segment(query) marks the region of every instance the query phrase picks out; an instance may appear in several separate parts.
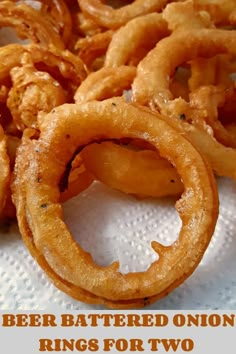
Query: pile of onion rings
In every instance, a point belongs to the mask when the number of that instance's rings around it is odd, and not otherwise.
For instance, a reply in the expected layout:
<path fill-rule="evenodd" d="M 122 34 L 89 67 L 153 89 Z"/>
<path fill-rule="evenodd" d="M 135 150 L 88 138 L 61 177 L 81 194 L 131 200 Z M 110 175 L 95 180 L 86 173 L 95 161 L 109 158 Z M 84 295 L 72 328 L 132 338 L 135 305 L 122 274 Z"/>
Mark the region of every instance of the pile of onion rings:
<path fill-rule="evenodd" d="M 213 235 L 219 212 L 218 192 L 215 175 L 236 179 L 236 82 L 236 9 L 234 1 L 216 0 L 211 1 L 199 0 L 173 1 L 159 0 L 122 2 L 113 7 L 99 0 L 51 0 L 38 0 L 32 3 L 17 0 L 0 2 L 0 27 L 13 27 L 20 39 L 25 39 L 27 43 L 10 43 L 0 48 L 0 198 L 0 219 L 16 218 L 24 242 L 28 250 L 57 288 L 78 300 L 92 304 L 102 304 L 111 308 L 138 308 L 149 305 L 171 292 L 192 274 L 201 260 Z M 119 263 L 115 262 L 106 267 L 98 266 L 89 254 L 76 243 L 63 220 L 61 203 L 79 194 L 96 180 L 137 198 L 174 196 L 179 198 L 175 205 L 182 222 L 178 239 L 171 246 L 165 246 L 153 240 L 152 247 L 159 257 L 146 271 L 123 274 L 119 271 Z"/>

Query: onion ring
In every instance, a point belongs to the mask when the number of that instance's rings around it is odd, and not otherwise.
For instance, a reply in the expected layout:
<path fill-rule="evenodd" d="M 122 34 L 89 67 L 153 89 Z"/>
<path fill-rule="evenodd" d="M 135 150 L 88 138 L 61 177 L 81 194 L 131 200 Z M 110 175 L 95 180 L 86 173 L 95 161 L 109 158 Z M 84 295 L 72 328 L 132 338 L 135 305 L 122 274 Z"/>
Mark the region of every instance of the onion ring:
<path fill-rule="evenodd" d="M 236 56 L 236 33 L 233 31 L 228 31 L 217 29 L 200 29 L 196 31 L 175 31 L 172 35 L 161 40 L 156 46 L 139 64 L 137 68 L 137 75 L 132 86 L 133 90 L 133 100 L 138 103 L 144 105 L 148 105 L 153 108 L 166 106 L 173 98 L 169 88 L 170 80 L 176 68 L 185 62 L 192 60 L 198 57 L 211 57 L 223 53 L 229 53 Z M 166 59 L 166 53 L 173 53 L 170 61 Z"/>
<path fill-rule="evenodd" d="M 0 179 L 0 215 L 5 206 L 7 191 L 9 187 L 10 177 L 10 163 L 9 158 L 7 152 L 7 139 L 1 126 L 0 124 L 0 164 L 1 168 Z"/>
<path fill-rule="evenodd" d="M 227 89 L 222 85 L 214 86 L 210 85 L 208 86 L 201 86 L 190 94 L 190 102 L 196 111 L 197 120 L 196 124 L 198 124 L 200 116 L 200 120 L 204 119 L 206 122 L 213 130 L 215 138 L 221 143 L 226 146 L 229 146 L 236 149 L 236 143 L 234 134 L 232 135 L 224 126 L 218 118 L 218 107 L 222 107 L 226 100 L 227 93 L 233 90 Z"/>
<path fill-rule="evenodd" d="M 36 70 L 30 59 L 29 52 L 23 59 L 24 61 L 22 67 L 14 67 L 10 72 L 13 85 L 8 94 L 7 104 L 17 128 L 22 131 L 27 127 L 32 128 L 38 128 L 38 122 L 37 120 L 39 116 L 45 113 L 49 113 L 52 109 L 66 102 L 66 97 L 63 89 L 61 86 L 50 74 Z"/>
<path fill-rule="evenodd" d="M 75 45 L 74 47 L 76 51 L 77 50 L 79 49 L 79 56 L 83 62 L 87 65 L 89 69 L 95 59 L 105 54 L 107 50 L 109 44 L 111 40 L 114 33 L 112 30 L 109 30 L 104 32 L 96 34 L 91 37 L 79 39 Z"/>
<path fill-rule="evenodd" d="M 40 9 L 38 10 L 39 16 L 46 16 L 46 17 L 52 24 L 59 36 L 61 36 L 64 43 L 67 44 L 70 38 L 72 30 L 72 21 L 71 14 L 69 10 L 68 6 L 64 0 L 37 0 L 33 2 L 36 3 L 40 3 L 41 5 Z M 10 0 L 13 2 L 17 3 L 20 1 L 18 0 Z M 34 8 L 34 4 L 30 5 Z M 27 6 L 28 5 L 26 0 L 25 2 Z"/>
<path fill-rule="evenodd" d="M 160 11 L 166 4 L 168 0 L 136 0 L 131 4 L 122 7 L 118 9 L 113 9 L 112 7 L 105 5 L 99 0 L 78 0 L 79 5 L 82 11 L 90 17 L 97 23 L 101 26 L 112 29 L 117 28 L 125 24 L 130 20 L 134 18 L 148 13 Z"/>
<path fill-rule="evenodd" d="M 194 30 L 202 28 L 215 28 L 210 16 L 207 11 L 201 11 L 197 12 L 194 7 L 193 0 L 188 0 L 183 2 L 172 2 L 166 6 L 162 14 L 163 18 L 167 21 L 169 30 L 174 31 L 180 30 L 181 31 L 188 29 L 190 30 Z"/>
<path fill-rule="evenodd" d="M 67 86 L 66 89 L 71 92 L 67 93 L 73 96 L 75 91 L 80 84 L 87 76 L 87 69 L 82 60 L 67 50 L 61 51 L 55 48 L 46 49 L 33 45 L 22 46 L 18 44 L 10 44 L 1 48 L 0 49 L 0 56 L 2 59 L 2 64 L 0 64 L 0 82 L 9 81 L 10 71 L 15 67 L 21 65 L 23 55 L 29 52 L 33 64 L 42 71 L 46 71 L 60 83 L 61 79 L 63 87 Z"/>
<path fill-rule="evenodd" d="M 59 49 L 64 49 L 64 44 L 59 35 L 54 28 L 48 19 L 39 15 L 38 11 L 31 7 L 25 4 L 16 4 L 11 1 L 0 1 L 0 26 L 12 27 L 16 28 L 17 32 L 21 37 L 30 39 L 32 42 L 38 44 L 39 42 L 41 46 L 48 48 L 49 44 L 54 46 Z"/>
<path fill-rule="evenodd" d="M 162 296 L 178 285 L 191 274 L 200 261 L 213 233 L 218 213 L 218 200 L 214 176 L 201 156 L 190 143 L 161 119 L 153 119 L 153 115 L 141 109 L 142 119 L 139 118 L 140 110 L 134 106 L 124 103 L 123 99 L 118 98 L 100 102 L 93 102 L 82 105 L 64 105 L 59 107 L 45 118 L 39 141 L 32 141 L 29 160 L 24 165 L 25 175 L 16 170 L 23 168 L 20 155 L 17 158 L 15 174 L 16 178 L 13 187 L 14 202 L 16 206 L 19 225 L 24 239 L 30 237 L 24 222 L 32 232 L 34 244 L 49 267 L 66 282 L 109 300 L 116 301 L 139 299 L 143 301 L 149 296 Z M 80 146 L 84 146 L 96 139 L 102 140 L 112 138 L 119 139 L 127 136 L 146 140 L 160 150 L 161 154 L 175 164 L 185 186 L 185 192 L 176 206 L 184 225 L 180 232 L 179 240 L 171 246 L 165 247 L 156 242 L 151 243 L 153 248 L 159 255 L 159 260 L 153 263 L 146 272 L 132 273 L 125 275 L 118 272 L 119 266 L 117 262 L 108 267 L 100 267 L 94 264 L 90 256 L 83 251 L 72 239 L 68 230 L 62 221 L 61 207 L 58 203 L 59 195 L 59 185 L 67 165 Z M 40 184 L 38 180 L 39 175 L 42 178 Z M 48 224 L 51 228 L 44 229 Z M 47 161 L 43 157 L 47 156 Z"/>
<path fill-rule="evenodd" d="M 147 51 L 153 48 L 154 45 L 162 38 L 168 35 L 169 31 L 165 20 L 163 20 L 162 15 L 157 13 L 151 13 L 134 19 L 130 21 L 124 26 L 115 32 L 112 39 L 107 51 L 104 66 L 107 67 L 117 67 L 123 65 L 127 65 L 131 57 L 136 55 L 140 52 L 140 48 L 145 47 Z"/>
<path fill-rule="evenodd" d="M 66 46 L 67 45 L 70 39 L 72 32 L 72 21 L 71 14 L 69 10 L 69 8 L 65 1 L 61 0 L 38 0 L 44 4 L 41 9 L 41 13 L 48 15 L 53 18 L 53 22 L 56 27 L 57 25 L 59 36 L 60 34 Z"/>
<path fill-rule="evenodd" d="M 231 148 L 223 145 L 216 140 L 209 132 L 209 130 L 212 131 L 211 127 L 210 127 L 205 124 L 205 128 L 197 126 L 190 124 L 186 121 L 180 117 L 180 119 L 176 119 L 175 117 L 164 115 L 159 116 L 171 126 L 190 141 L 206 159 L 209 163 L 216 174 L 220 176 L 230 177 L 231 178 L 236 179 L 236 149 Z M 147 108 L 142 106 L 142 109 L 152 114 L 155 119 L 157 112 L 151 111 Z"/>
<path fill-rule="evenodd" d="M 211 58 L 205 59 L 207 58 L 198 58 L 190 62 L 191 70 L 191 76 L 188 82 L 189 87 L 190 91 L 194 91 L 202 86 L 213 85 L 232 85 L 232 79 L 230 78 L 230 74 L 234 73 L 235 69 L 234 64 L 231 60 L 231 56 L 224 54 L 220 55 L 217 55 Z"/>
<path fill-rule="evenodd" d="M 205 10 L 210 13 L 211 17 L 215 24 L 220 25 L 228 25 L 230 24 L 235 25 L 236 23 L 236 14 L 235 1 L 233 0 L 193 0 L 194 2 L 194 6 L 197 11 Z"/>
<path fill-rule="evenodd" d="M 116 68 L 103 68 L 95 72 L 90 74 L 82 83 L 78 88 L 75 94 L 74 99 L 76 104 L 88 102 L 94 100 L 101 100 L 115 96 L 122 95 L 123 91 L 130 88 L 134 78 L 136 74 L 136 68 L 131 66 L 123 66 Z"/>
<path fill-rule="evenodd" d="M 147 150 L 135 151 L 109 142 L 105 142 L 100 144 L 92 144 L 88 146 L 82 151 L 80 155 L 86 170 L 92 173 L 96 179 L 108 186 L 128 194 L 135 195 L 141 197 L 160 197 L 181 195 L 183 191 L 183 186 L 175 169 L 166 160 L 159 157 L 156 152 Z"/>

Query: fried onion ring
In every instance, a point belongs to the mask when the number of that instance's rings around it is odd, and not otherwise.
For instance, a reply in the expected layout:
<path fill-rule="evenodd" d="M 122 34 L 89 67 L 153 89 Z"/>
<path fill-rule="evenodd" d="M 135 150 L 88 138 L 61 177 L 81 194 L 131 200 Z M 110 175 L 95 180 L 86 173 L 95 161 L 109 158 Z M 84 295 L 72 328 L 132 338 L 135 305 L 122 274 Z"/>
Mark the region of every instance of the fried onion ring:
<path fill-rule="evenodd" d="M 116 96 L 122 95 L 123 91 L 130 88 L 134 78 L 136 74 L 136 68 L 131 66 L 121 66 L 117 68 L 103 68 L 95 72 L 90 74 L 82 83 L 78 88 L 75 94 L 74 99 L 76 103 L 83 103 L 88 102 L 94 100 L 102 100 Z"/>
<path fill-rule="evenodd" d="M 22 131 L 27 127 L 32 128 L 38 128 L 38 116 L 44 113 L 48 113 L 54 108 L 66 102 L 66 97 L 62 87 L 50 74 L 36 70 L 30 60 L 25 59 L 25 64 L 21 67 L 14 67 L 10 72 L 13 85 L 8 94 L 7 105 L 12 115 L 14 121 L 18 129 Z"/>
<path fill-rule="evenodd" d="M 58 33 L 62 36 L 63 42 L 67 45 L 70 39 L 72 31 L 72 20 L 70 11 L 68 6 L 65 1 L 61 0 L 38 0 L 43 3 L 41 10 L 42 13 L 48 15 L 53 18 L 53 23 L 58 29 Z"/>
<path fill-rule="evenodd" d="M 228 25 L 230 24 L 235 25 L 236 23 L 236 13 L 235 0 L 193 0 L 194 2 L 194 6 L 197 11 L 205 10 L 210 13 L 211 17 L 215 24 L 220 25 Z"/>
<path fill-rule="evenodd" d="M 117 30 L 113 36 L 110 44 L 107 51 L 104 66 L 107 67 L 116 67 L 129 64 L 129 61 L 132 57 L 137 55 L 144 46 L 145 50 L 145 54 L 149 50 L 162 38 L 168 35 L 169 31 L 165 20 L 163 20 L 162 15 L 157 13 L 153 13 L 141 16 L 130 21 L 124 26 Z"/>
<path fill-rule="evenodd" d="M 181 30 L 185 29 L 194 30 L 202 28 L 215 28 L 215 27 L 207 11 L 201 11 L 197 12 L 194 8 L 193 0 L 187 0 L 182 2 L 172 2 L 166 6 L 162 14 L 163 18 L 167 21 L 169 30 L 174 31 Z"/>
<path fill-rule="evenodd" d="M 236 56 L 236 35 L 235 31 L 228 31 L 217 29 L 200 29 L 196 31 L 175 31 L 172 35 L 161 40 L 156 46 L 139 64 L 137 68 L 137 75 L 133 84 L 133 100 L 139 104 L 148 105 L 153 108 L 167 106 L 165 105 L 174 98 L 169 88 L 171 78 L 176 68 L 185 62 L 192 60 L 198 57 L 204 57 L 208 58 L 223 53 L 229 53 Z M 170 53 L 171 60 L 166 60 L 166 53 Z"/>
<path fill-rule="evenodd" d="M 74 45 L 75 50 L 79 50 L 79 56 L 83 62 L 87 65 L 89 69 L 95 59 L 105 54 L 114 33 L 112 30 L 109 30 L 104 32 L 96 34 L 91 37 L 79 39 L 75 45 L 75 47 Z"/>
<path fill-rule="evenodd" d="M 78 0 L 79 5 L 82 11 L 90 17 L 97 23 L 101 26 L 112 29 L 117 28 L 125 24 L 130 20 L 141 15 L 161 10 L 166 4 L 168 0 L 136 0 L 132 2 L 132 3 L 117 9 L 113 9 L 113 8 L 104 4 L 99 0 Z"/>
<path fill-rule="evenodd" d="M 32 62 L 40 71 L 46 71 L 54 77 L 58 82 L 62 81 L 62 86 L 66 86 L 69 92 L 69 95 L 74 95 L 75 91 L 80 84 L 87 76 L 87 69 L 82 60 L 67 50 L 61 51 L 55 48 L 46 49 L 33 45 L 22 46 L 18 44 L 10 44 L 0 48 L 0 56 L 3 60 L 0 66 L 0 82 L 9 81 L 10 72 L 15 66 L 21 66 L 22 58 L 26 53 L 30 54 Z"/>
<path fill-rule="evenodd" d="M 230 74 L 234 73 L 235 69 L 234 64 L 231 60 L 231 56 L 225 54 L 221 54 L 210 58 L 198 58 L 190 62 L 191 70 L 191 76 L 188 82 L 190 92 L 202 86 L 215 85 L 220 85 L 222 84 L 227 86 L 231 84 L 232 86 L 232 79 L 230 78 Z"/>
<path fill-rule="evenodd" d="M 124 102 L 122 97 L 101 102 L 93 102 L 80 105 L 64 105 L 59 107 L 44 120 L 39 140 L 34 140 L 24 147 L 31 157 L 24 163 L 19 152 L 17 159 L 13 188 L 14 202 L 16 206 L 19 226 L 26 244 L 31 242 L 38 252 L 37 259 L 41 258 L 40 264 L 46 272 L 50 268 L 49 276 L 54 273 L 55 284 L 63 290 L 71 285 L 72 289 L 78 288 L 78 299 L 81 295 L 80 288 L 91 294 L 104 299 L 112 306 L 112 301 L 128 301 L 145 305 L 145 299 L 150 296 L 156 298 L 163 296 L 184 281 L 194 270 L 200 261 L 213 234 L 218 213 L 218 200 L 214 176 L 205 161 L 191 143 L 180 135 L 161 119 L 154 119 L 152 114 Z M 116 262 L 107 267 L 101 267 L 95 264 L 90 255 L 86 253 L 72 239 L 67 227 L 62 220 L 62 212 L 59 200 L 59 188 L 65 172 L 66 167 L 79 149 L 95 140 L 118 139 L 124 137 L 138 138 L 146 140 L 160 151 L 161 155 L 169 160 L 176 166 L 185 186 L 185 191 L 182 197 L 177 203 L 176 207 L 183 222 L 178 241 L 167 247 L 153 241 L 151 246 L 159 255 L 159 259 L 152 264 L 146 272 L 122 274 L 118 271 L 120 265 Z M 21 172 L 24 164 L 24 173 Z M 141 111 L 142 120 L 139 116 Z"/>
<path fill-rule="evenodd" d="M 1 168 L 0 179 L 0 215 L 5 206 L 7 191 L 9 187 L 10 175 L 10 163 L 9 158 L 7 152 L 7 139 L 1 126 L 0 124 L 0 164 Z"/>
<path fill-rule="evenodd" d="M 105 142 L 100 144 L 92 144 L 86 147 L 80 154 L 86 169 L 94 175 L 96 179 L 108 186 L 128 194 L 137 195 L 141 197 L 162 197 L 174 195 L 180 195 L 183 191 L 183 186 L 175 169 L 165 159 L 161 159 L 156 152 L 147 150 L 135 151 L 109 142 Z"/>
<path fill-rule="evenodd" d="M 191 104 L 196 111 L 197 121 L 198 124 L 199 119 L 205 119 L 206 123 L 212 128 L 215 138 L 224 145 L 236 148 L 236 142 L 234 134 L 233 135 L 226 129 L 222 123 L 218 118 L 218 108 L 224 106 L 228 92 L 233 90 L 227 89 L 222 85 L 216 86 L 211 85 L 207 86 L 201 86 L 190 94 L 190 100 Z"/>
<path fill-rule="evenodd" d="M 205 124 L 205 128 L 193 125 L 189 123 L 183 119 L 175 119 L 175 117 L 164 115 L 160 115 L 161 119 L 163 119 L 171 126 L 175 129 L 182 135 L 192 142 L 192 143 L 200 152 L 206 159 L 210 164 L 215 173 L 220 176 L 230 177 L 231 178 L 236 179 L 236 149 L 231 148 L 223 145 L 216 140 L 209 131 L 212 132 L 211 127 Z M 142 109 L 151 113 L 155 117 L 158 112 L 152 111 L 147 108 L 142 106 Z"/>
<path fill-rule="evenodd" d="M 39 44 L 47 49 L 50 43 L 58 49 L 64 49 L 64 44 L 60 36 L 56 31 L 48 19 L 39 15 L 38 11 L 31 7 L 25 4 L 16 4 L 11 1 L 0 1 L 0 26 L 13 27 L 17 30 L 18 35 L 21 37 L 30 39 L 34 43 Z"/>

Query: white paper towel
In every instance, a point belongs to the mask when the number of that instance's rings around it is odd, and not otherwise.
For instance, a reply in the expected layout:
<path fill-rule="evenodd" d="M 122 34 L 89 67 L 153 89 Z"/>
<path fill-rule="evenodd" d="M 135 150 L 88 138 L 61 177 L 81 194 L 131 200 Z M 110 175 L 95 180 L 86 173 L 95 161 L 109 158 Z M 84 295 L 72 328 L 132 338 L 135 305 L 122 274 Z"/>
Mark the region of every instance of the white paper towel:
<path fill-rule="evenodd" d="M 116 191 L 111 190 L 100 183 L 96 182 L 85 192 L 64 204 L 65 220 L 68 224 L 75 238 L 86 250 L 90 251 L 97 263 L 105 266 L 114 260 L 120 259 L 122 272 L 144 270 L 156 257 L 150 246 L 150 241 L 155 239 L 168 245 L 176 239 L 180 226 L 180 220 L 174 208 L 174 202 L 171 198 L 158 200 L 151 199 L 140 201 Z M 218 180 L 220 195 L 220 213 L 214 236 L 202 261 L 194 273 L 186 282 L 167 297 L 148 307 L 155 309 L 236 309 L 236 211 L 235 187 L 234 182 L 223 178 Z M 92 309 L 103 308 L 101 307 L 87 305 L 72 299 L 54 287 L 29 254 L 22 242 L 16 225 L 0 230 L 0 309 L 19 310 L 51 309 L 58 308 L 71 310 Z"/>

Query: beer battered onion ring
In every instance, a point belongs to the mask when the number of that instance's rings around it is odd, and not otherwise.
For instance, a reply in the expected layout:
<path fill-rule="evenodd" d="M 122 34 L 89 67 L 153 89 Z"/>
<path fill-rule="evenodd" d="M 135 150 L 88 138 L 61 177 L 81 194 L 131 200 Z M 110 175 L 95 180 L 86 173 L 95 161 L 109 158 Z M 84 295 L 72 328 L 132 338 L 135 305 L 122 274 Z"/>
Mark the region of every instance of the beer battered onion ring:
<path fill-rule="evenodd" d="M 71 14 L 69 10 L 69 5 L 66 4 L 66 1 L 60 0 L 38 0 L 43 3 L 41 10 L 42 14 L 50 14 L 48 15 L 54 19 L 53 23 L 58 29 L 58 33 L 62 36 L 63 42 L 67 45 L 70 39 L 72 31 L 72 21 Z"/>
<path fill-rule="evenodd" d="M 161 115 L 160 117 L 167 123 L 175 129 L 182 135 L 188 139 L 200 152 L 210 164 L 213 170 L 217 175 L 231 178 L 236 179 L 236 149 L 229 147 L 224 146 L 219 142 L 210 134 L 209 134 L 208 130 L 212 130 L 210 126 L 205 125 L 205 129 L 196 125 L 190 124 L 186 121 L 174 118 L 174 117 L 165 115 Z M 143 106 L 139 108 L 153 114 L 155 119 L 156 114 L 159 116 L 157 112 L 151 110 Z"/>
<path fill-rule="evenodd" d="M 150 151 L 133 151 L 123 147 L 108 142 L 101 144 L 94 144 L 90 145 L 83 150 L 80 155 L 87 170 L 98 180 L 113 188 L 117 189 L 123 192 L 142 197 L 159 197 L 171 195 L 180 195 L 183 190 L 183 186 L 175 169 L 165 160 L 158 157 L 157 153 Z M 136 74 L 136 68 L 129 66 L 123 66 L 116 68 L 103 68 L 96 72 L 89 75 L 82 83 L 77 90 L 75 96 L 75 103 L 84 103 L 95 100 L 101 100 L 121 95 L 125 89 L 130 89 L 131 84 Z M 74 185 L 83 186 L 83 182 L 78 180 Z M 73 191 L 72 184 L 69 188 Z M 77 176 L 81 179 L 81 175 Z"/>
<path fill-rule="evenodd" d="M 198 152 L 189 141 L 184 138 L 157 116 L 153 120 L 153 115 L 132 105 L 125 103 L 121 97 L 101 102 L 92 102 L 79 105 L 67 104 L 59 107 L 47 115 L 41 128 L 41 134 L 39 140 L 33 140 L 28 146 L 30 157 L 27 162 L 22 161 L 20 150 L 17 157 L 13 190 L 13 196 L 17 211 L 17 215 L 20 229 L 26 244 L 30 242 L 38 253 L 37 259 L 41 258 L 40 264 L 46 272 L 50 268 L 49 276 L 54 275 L 55 285 L 65 291 L 65 286 L 71 284 L 72 288 L 78 287 L 78 299 L 82 288 L 94 296 L 104 298 L 112 307 L 112 302 L 130 301 L 129 303 L 145 305 L 146 297 L 160 298 L 180 284 L 191 274 L 199 263 L 208 245 L 214 230 L 218 212 L 218 196 L 214 177 L 211 170 Z M 173 245 L 166 247 L 153 240 L 152 247 L 159 255 L 159 259 L 152 264 L 146 272 L 122 274 L 118 271 L 119 266 L 118 261 L 107 267 L 96 266 L 89 254 L 84 252 L 81 248 L 73 239 L 62 219 L 62 208 L 58 202 L 60 193 L 59 189 L 69 163 L 83 146 L 87 145 L 95 140 L 120 139 L 126 137 L 143 139 L 158 149 L 161 155 L 169 160 L 176 166 L 185 186 L 185 191 L 176 206 L 183 223 L 178 240 Z M 24 164 L 24 174 L 21 168 Z M 25 148 L 27 153 L 27 144 Z"/>
<path fill-rule="evenodd" d="M 122 95 L 123 91 L 130 88 L 136 74 L 136 68 L 131 66 L 121 66 L 117 68 L 103 68 L 95 72 L 90 74 L 81 84 L 78 88 L 75 94 L 74 99 L 76 104 L 88 102 L 94 100 L 98 100 L 98 101 L 113 97 Z"/>
<path fill-rule="evenodd" d="M 10 44 L 0 48 L 0 56 L 2 59 L 0 66 L 0 83 L 9 80 L 10 72 L 14 67 L 21 65 L 22 58 L 25 53 L 29 53 L 33 64 L 41 71 L 48 71 L 58 82 L 63 81 L 63 88 L 67 82 L 68 89 L 74 94 L 76 89 L 87 76 L 87 70 L 85 65 L 82 60 L 67 50 L 61 51 L 55 48 L 46 49 L 33 45 L 27 45 L 23 46 L 18 44 Z"/>
<path fill-rule="evenodd" d="M 87 171 L 91 172 L 95 178 L 111 188 L 116 189 L 125 193 L 141 197 L 162 197 L 180 195 L 183 191 L 183 185 L 175 168 L 166 160 L 161 158 L 156 151 L 144 150 L 137 151 L 109 142 L 105 142 L 98 144 L 91 144 L 84 149 L 80 154 L 84 165 Z"/>
<path fill-rule="evenodd" d="M 226 97 L 229 95 L 228 92 L 232 91 L 232 97 L 234 89 L 226 88 L 222 85 L 216 86 L 210 85 L 208 86 L 202 86 L 197 89 L 190 94 L 190 100 L 191 104 L 196 110 L 197 114 L 200 118 L 200 120 L 204 119 L 209 126 L 213 129 L 214 135 L 217 140 L 224 145 L 231 147 L 235 149 L 236 147 L 235 135 L 230 133 L 218 117 L 218 108 L 223 107 L 226 101 Z M 204 112 L 208 112 L 204 115 Z"/>
<path fill-rule="evenodd" d="M 162 15 L 157 13 L 153 13 L 141 16 L 130 21 L 124 26 L 117 30 L 113 36 L 111 42 L 109 46 L 106 54 L 104 66 L 107 67 L 116 67 L 129 64 L 129 60 L 134 56 L 139 56 L 140 50 L 144 47 L 147 53 L 160 39 L 166 36 L 170 33 L 166 21 L 162 19 Z"/>
<path fill-rule="evenodd" d="M 210 13 L 211 17 L 215 24 L 220 25 L 228 25 L 230 24 L 235 25 L 236 23 L 236 11 L 235 0 L 193 0 L 194 6 L 197 11 L 201 11 L 204 10 Z"/>
<path fill-rule="evenodd" d="M 198 57 L 205 57 L 209 58 L 218 54 L 229 53 L 236 56 L 236 35 L 233 31 L 229 31 L 217 29 L 200 29 L 196 31 L 177 31 L 170 36 L 165 38 L 158 42 L 155 48 L 149 52 L 147 56 L 140 62 L 137 68 L 137 75 L 132 86 L 133 90 L 133 101 L 144 105 L 148 105 L 153 108 L 160 108 L 165 107 L 174 98 L 169 88 L 170 81 L 177 67 L 186 62 L 194 59 Z M 166 60 L 166 53 L 169 53 L 169 60 Z"/>
<path fill-rule="evenodd" d="M 112 29 L 117 28 L 125 24 L 130 20 L 134 18 L 148 13 L 160 11 L 166 4 L 169 0 L 135 0 L 130 4 L 117 9 L 115 9 L 102 3 L 102 1 L 98 0 L 78 0 L 79 5 L 82 11 L 95 21 L 98 24 L 103 27 Z"/>
<path fill-rule="evenodd" d="M 70 38 L 72 30 L 72 21 L 71 14 L 69 10 L 68 6 L 64 0 L 35 0 L 34 3 L 38 6 L 37 2 L 41 4 L 40 9 L 37 9 L 39 16 L 46 16 L 56 30 L 56 31 L 62 38 L 64 43 L 67 44 Z M 22 2 L 21 0 L 10 0 L 16 3 Z M 27 0 L 25 0 L 27 6 Z"/>
<path fill-rule="evenodd" d="M 74 47 L 76 49 L 74 50 L 79 50 L 79 56 L 83 62 L 87 65 L 88 69 L 91 66 L 95 59 L 105 55 L 106 52 L 110 42 L 114 33 L 112 30 L 109 30 L 104 32 L 96 34 L 90 37 L 82 38 L 78 40 Z"/>
<path fill-rule="evenodd" d="M 48 48 L 49 44 L 51 44 L 60 50 L 64 49 L 64 44 L 60 36 L 55 30 L 53 26 L 47 18 L 40 15 L 37 10 L 25 4 L 16 4 L 11 1 L 0 1 L 0 27 L 6 26 L 16 28 L 17 32 L 21 37 L 30 39 L 34 43 L 39 44 L 44 47 Z"/>
<path fill-rule="evenodd" d="M 22 67 L 15 67 L 10 71 L 12 83 L 12 87 L 8 93 L 7 106 L 11 113 L 14 122 L 17 128 L 22 131 L 27 127 L 34 128 L 38 127 L 38 116 L 50 112 L 53 108 L 66 102 L 66 97 L 63 89 L 60 84 L 47 73 L 36 70 L 32 63 L 26 57 L 26 60 Z"/>
<path fill-rule="evenodd" d="M 0 124 L 0 164 L 1 168 L 0 179 L 0 215 L 5 206 L 7 191 L 9 187 L 10 175 L 10 163 L 9 158 L 7 152 L 7 139 L 1 126 Z"/>

